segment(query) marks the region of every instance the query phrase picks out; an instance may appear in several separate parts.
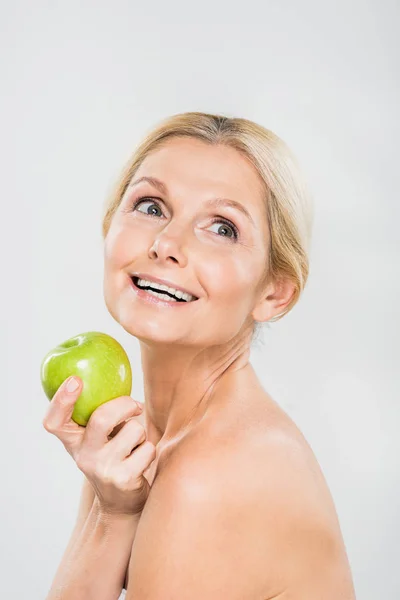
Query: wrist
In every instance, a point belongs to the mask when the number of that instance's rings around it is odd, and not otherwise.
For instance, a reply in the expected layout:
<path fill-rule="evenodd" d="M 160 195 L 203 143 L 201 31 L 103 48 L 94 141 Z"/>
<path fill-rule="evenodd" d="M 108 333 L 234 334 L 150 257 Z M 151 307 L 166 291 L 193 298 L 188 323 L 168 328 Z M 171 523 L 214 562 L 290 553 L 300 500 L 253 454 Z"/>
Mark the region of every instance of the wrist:
<path fill-rule="evenodd" d="M 105 524 L 110 524 L 111 525 L 121 523 L 125 525 L 131 523 L 136 525 L 139 521 L 142 513 L 135 513 L 121 512 L 102 505 L 97 496 L 95 496 L 92 507 L 92 510 L 94 514 L 99 520 Z"/>

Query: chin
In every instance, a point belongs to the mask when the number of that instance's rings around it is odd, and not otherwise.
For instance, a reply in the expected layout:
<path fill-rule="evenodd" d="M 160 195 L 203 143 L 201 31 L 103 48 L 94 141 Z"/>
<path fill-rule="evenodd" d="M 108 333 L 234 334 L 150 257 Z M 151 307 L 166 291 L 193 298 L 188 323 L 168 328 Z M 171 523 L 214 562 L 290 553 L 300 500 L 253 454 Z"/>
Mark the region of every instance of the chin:
<path fill-rule="evenodd" d="M 155 322 L 148 319 L 145 321 L 142 316 L 132 314 L 132 310 L 128 313 L 125 309 L 117 317 L 113 315 L 113 317 L 123 328 L 129 334 L 144 342 L 175 342 L 176 338 L 171 331 L 169 336 L 164 327 L 159 326 Z"/>

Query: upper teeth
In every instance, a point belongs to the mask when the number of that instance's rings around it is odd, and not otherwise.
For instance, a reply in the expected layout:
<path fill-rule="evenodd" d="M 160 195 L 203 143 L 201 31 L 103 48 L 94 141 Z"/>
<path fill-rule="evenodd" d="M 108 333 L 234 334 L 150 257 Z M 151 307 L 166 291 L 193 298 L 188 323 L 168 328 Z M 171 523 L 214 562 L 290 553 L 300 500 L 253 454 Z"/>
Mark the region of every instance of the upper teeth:
<path fill-rule="evenodd" d="M 138 285 L 145 287 L 151 286 L 153 288 L 158 289 L 161 291 L 168 292 L 176 296 L 177 298 L 182 299 L 187 302 L 189 302 L 195 299 L 195 297 L 188 293 L 177 290 L 173 288 L 150 281 L 142 279 L 138 279 Z"/>

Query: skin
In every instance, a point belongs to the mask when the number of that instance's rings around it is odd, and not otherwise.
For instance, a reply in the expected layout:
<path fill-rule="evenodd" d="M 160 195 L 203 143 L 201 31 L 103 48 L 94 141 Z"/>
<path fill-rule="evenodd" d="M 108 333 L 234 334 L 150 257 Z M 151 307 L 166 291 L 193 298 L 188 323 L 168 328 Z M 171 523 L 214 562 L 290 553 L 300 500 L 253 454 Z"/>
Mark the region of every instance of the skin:
<path fill-rule="evenodd" d="M 288 442 L 294 444 L 296 460 L 292 472 L 303 478 L 305 494 L 310 489 L 320 508 L 321 517 L 333 533 L 340 548 L 340 569 L 344 577 L 350 578 L 348 562 L 333 501 L 314 454 L 296 425 L 262 387 L 249 359 L 253 321 L 265 322 L 283 311 L 291 299 L 294 289 L 290 282 L 265 280 L 270 240 L 262 182 L 251 163 L 236 150 L 222 145 L 212 146 L 196 139 L 174 138 L 167 141 L 145 159 L 133 178 L 114 216 L 104 243 L 104 297 L 109 312 L 126 331 L 139 340 L 144 382 L 145 412 L 138 420 L 145 426 L 147 437 L 156 447 L 156 458 L 145 474 L 151 486 L 159 471 L 167 467 L 170 456 L 194 456 L 224 440 L 224 447 L 241 445 L 241 453 L 256 479 L 262 462 L 274 454 L 279 465 L 277 439 L 282 439 L 282 452 L 287 456 L 285 449 Z M 171 309 L 147 304 L 132 292 L 129 275 L 136 271 L 165 279 L 192 292 L 199 300 L 184 306 Z M 209 208 L 206 202 L 217 197 L 230 198 L 246 206 L 252 221 L 233 208 Z M 143 176 L 159 178 L 168 190 L 164 194 L 148 182 L 132 185 Z M 216 216 L 231 220 L 238 228 L 239 238 L 235 242 L 232 230 L 222 222 L 211 223 Z M 133 210 L 134 202 L 143 196 L 147 198 Z M 257 445 L 258 467 L 252 443 Z"/>
<path fill-rule="evenodd" d="M 104 244 L 104 297 L 109 312 L 125 330 L 140 341 L 146 409 L 152 439 L 160 447 L 178 440 L 203 418 L 218 399 L 218 389 L 227 377 L 242 368 L 251 379 L 256 375 L 248 361 L 253 321 L 266 321 L 283 310 L 293 294 L 293 284 L 270 282 L 261 288 L 267 263 L 267 249 L 270 243 L 263 191 L 260 178 L 252 165 L 236 150 L 222 145 L 212 146 L 195 139 L 175 138 L 168 141 L 146 158 L 136 173 L 113 219 Z M 151 306 L 132 294 L 128 274 L 136 270 L 165 279 L 193 292 L 199 300 L 177 310 Z M 252 218 L 253 224 L 234 208 L 206 208 L 206 202 L 216 196 L 235 200 L 246 206 Z M 143 176 L 154 176 L 166 183 L 168 194 L 163 194 L 147 182 L 131 185 Z M 221 230 L 225 224 L 211 221 L 216 215 L 232 220 L 239 230 L 239 240 L 234 242 L 231 229 Z M 143 194 L 151 199 L 132 211 L 132 204 Z M 151 203 L 155 200 L 159 203 L 159 208 Z"/>

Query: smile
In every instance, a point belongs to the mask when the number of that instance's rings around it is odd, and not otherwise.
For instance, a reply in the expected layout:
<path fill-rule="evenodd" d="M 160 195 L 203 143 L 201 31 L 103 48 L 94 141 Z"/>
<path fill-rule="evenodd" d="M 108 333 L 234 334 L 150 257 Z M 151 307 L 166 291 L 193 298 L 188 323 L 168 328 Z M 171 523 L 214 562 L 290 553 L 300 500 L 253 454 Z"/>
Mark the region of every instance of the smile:
<path fill-rule="evenodd" d="M 192 304 L 199 299 L 186 294 L 178 293 L 181 297 L 180 298 L 166 290 L 157 289 L 156 287 L 152 288 L 150 285 L 140 286 L 138 284 L 139 279 L 135 276 L 130 277 L 131 287 L 138 297 L 146 301 L 151 304 L 156 305 L 172 307 L 176 307 Z"/>

